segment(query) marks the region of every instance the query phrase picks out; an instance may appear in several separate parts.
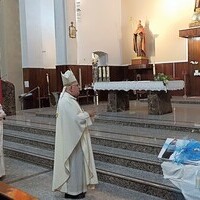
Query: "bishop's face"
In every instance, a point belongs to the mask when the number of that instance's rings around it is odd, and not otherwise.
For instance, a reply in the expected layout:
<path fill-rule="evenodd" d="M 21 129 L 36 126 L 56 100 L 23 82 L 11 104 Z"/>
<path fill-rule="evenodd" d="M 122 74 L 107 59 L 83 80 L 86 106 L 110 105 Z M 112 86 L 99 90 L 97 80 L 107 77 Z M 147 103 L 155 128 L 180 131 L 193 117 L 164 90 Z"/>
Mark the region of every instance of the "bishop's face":
<path fill-rule="evenodd" d="M 71 91 L 72 96 L 77 97 L 79 96 L 80 92 L 80 88 L 78 82 L 76 82 L 72 84 L 71 87 L 70 91 Z"/>

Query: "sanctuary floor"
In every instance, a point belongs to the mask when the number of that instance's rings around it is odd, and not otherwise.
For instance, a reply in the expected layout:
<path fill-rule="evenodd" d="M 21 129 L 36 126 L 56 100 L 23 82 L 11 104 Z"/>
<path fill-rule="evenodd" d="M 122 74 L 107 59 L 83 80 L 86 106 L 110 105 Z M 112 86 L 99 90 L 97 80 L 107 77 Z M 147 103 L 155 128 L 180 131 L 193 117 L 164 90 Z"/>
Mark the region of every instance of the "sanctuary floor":
<path fill-rule="evenodd" d="M 6 172 L 6 176 L 0 180 L 13 186 L 21 189 L 42 200 L 55 200 L 64 199 L 64 195 L 59 192 L 51 192 L 52 178 L 52 170 L 21 161 L 11 158 L 5 157 Z M 175 124 L 180 124 L 188 126 L 200 127 L 200 97 L 192 98 L 173 97 L 172 99 L 173 113 L 162 115 L 148 115 L 148 106 L 147 102 L 143 101 L 130 101 L 130 110 L 123 113 L 127 118 L 131 115 L 138 115 L 140 118 L 152 120 L 162 120 L 168 123 Z M 85 200 L 126 200 L 133 199 L 133 194 L 131 190 L 129 190 L 108 184 L 100 182 L 100 183 L 95 190 L 88 190 Z M 55 118 L 41 118 L 40 122 L 36 120 L 32 114 L 38 112 L 49 114 L 55 113 L 56 108 L 43 108 L 39 109 L 32 109 L 28 110 L 20 111 L 14 116 L 10 116 L 6 118 L 10 120 L 16 121 L 16 123 L 26 124 L 34 125 L 30 122 L 34 122 L 35 126 L 39 126 L 41 124 L 46 124 L 47 127 L 51 129 L 55 129 Z M 82 106 L 85 110 L 90 109 L 95 109 L 98 114 L 106 111 L 107 102 L 100 102 L 99 106 L 93 105 L 84 105 Z"/>

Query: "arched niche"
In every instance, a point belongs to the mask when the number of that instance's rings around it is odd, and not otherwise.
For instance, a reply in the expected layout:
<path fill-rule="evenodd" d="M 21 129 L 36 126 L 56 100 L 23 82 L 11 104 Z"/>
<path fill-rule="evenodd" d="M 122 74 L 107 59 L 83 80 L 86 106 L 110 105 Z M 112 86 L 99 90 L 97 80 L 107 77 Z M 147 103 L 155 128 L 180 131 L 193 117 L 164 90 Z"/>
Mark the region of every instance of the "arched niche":
<path fill-rule="evenodd" d="M 108 54 L 104 52 L 100 51 L 96 51 L 92 53 L 93 64 L 94 63 L 96 63 L 98 67 L 101 66 L 107 66 L 108 60 Z"/>

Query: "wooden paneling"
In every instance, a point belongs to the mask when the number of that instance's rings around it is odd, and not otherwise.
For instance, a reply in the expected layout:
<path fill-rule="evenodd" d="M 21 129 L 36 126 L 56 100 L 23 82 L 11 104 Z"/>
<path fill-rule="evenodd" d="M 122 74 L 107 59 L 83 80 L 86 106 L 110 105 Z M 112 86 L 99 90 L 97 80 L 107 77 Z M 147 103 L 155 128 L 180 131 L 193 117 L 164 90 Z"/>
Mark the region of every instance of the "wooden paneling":
<path fill-rule="evenodd" d="M 173 63 L 166 63 L 162 64 L 156 64 L 155 67 L 156 74 L 161 73 L 163 73 L 171 77 L 172 79 L 173 77 Z"/>
<path fill-rule="evenodd" d="M 128 66 L 109 66 L 110 68 L 110 81 L 122 81 L 127 79 L 128 71 Z"/>
<path fill-rule="evenodd" d="M 163 73 L 171 77 L 172 80 L 183 80 L 185 81 L 186 89 L 187 94 L 186 92 L 187 97 L 189 95 L 190 87 L 190 81 L 188 76 L 189 72 L 188 66 L 188 62 L 183 62 L 179 63 L 170 63 L 156 64 L 155 66 L 156 70 L 156 74 L 159 73 Z M 186 93 L 185 92 L 184 90 L 180 90 L 176 91 L 171 91 L 171 94 L 175 96 L 182 96 Z"/>
<path fill-rule="evenodd" d="M 39 86 L 40 88 L 40 96 L 43 98 L 48 98 L 48 87 L 46 75 L 48 72 L 49 78 L 49 86 L 50 92 L 54 92 L 57 90 L 56 79 L 56 70 L 54 69 L 35 68 L 24 68 L 23 71 L 23 77 L 24 81 L 28 81 L 29 83 L 29 87 L 25 87 L 25 84 L 24 87 L 24 92 L 26 93 L 30 91 Z M 34 108 L 38 107 L 38 91 L 36 88 L 36 90 L 32 92 L 33 96 L 33 108 Z"/>
<path fill-rule="evenodd" d="M 92 84 L 92 66 L 86 65 L 59 65 L 61 66 L 56 66 L 57 85 L 57 91 L 60 92 L 61 92 L 63 87 L 62 82 L 61 76 L 60 74 L 61 72 L 64 73 L 69 69 L 71 69 L 73 72 L 78 82 L 80 82 L 79 77 L 79 72 L 81 72 L 82 88 L 83 88 Z"/>
<path fill-rule="evenodd" d="M 153 80 L 153 65 L 151 64 L 147 64 L 149 65 L 145 65 L 145 67 L 141 67 L 140 65 L 140 67 L 136 65 L 132 66 L 134 65 L 131 65 L 127 68 L 129 69 L 128 74 L 128 80 L 133 81 L 131 80 L 135 81 L 133 80 L 138 80 L 138 76 L 142 77 L 141 78 L 141 80 Z"/>
<path fill-rule="evenodd" d="M 194 71 L 196 70 L 200 70 L 200 40 L 193 38 L 188 40 L 188 72 L 190 80 L 190 95 L 193 96 L 200 96 L 200 86 L 199 88 L 200 82 L 200 76 L 194 76 Z"/>

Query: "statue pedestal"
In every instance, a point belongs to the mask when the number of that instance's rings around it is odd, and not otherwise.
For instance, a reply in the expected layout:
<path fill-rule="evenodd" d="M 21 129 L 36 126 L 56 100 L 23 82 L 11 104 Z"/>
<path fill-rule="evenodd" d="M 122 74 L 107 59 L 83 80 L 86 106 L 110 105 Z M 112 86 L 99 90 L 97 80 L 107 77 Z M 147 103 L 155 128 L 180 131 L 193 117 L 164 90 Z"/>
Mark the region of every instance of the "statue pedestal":
<path fill-rule="evenodd" d="M 129 110 L 129 96 L 128 92 L 124 91 L 122 91 L 110 90 L 108 93 L 108 100 L 107 111 L 110 112 L 119 112 Z"/>
<path fill-rule="evenodd" d="M 149 62 L 148 58 L 144 57 L 136 57 L 132 59 L 132 65 L 140 65 L 145 64 L 146 66 Z"/>

